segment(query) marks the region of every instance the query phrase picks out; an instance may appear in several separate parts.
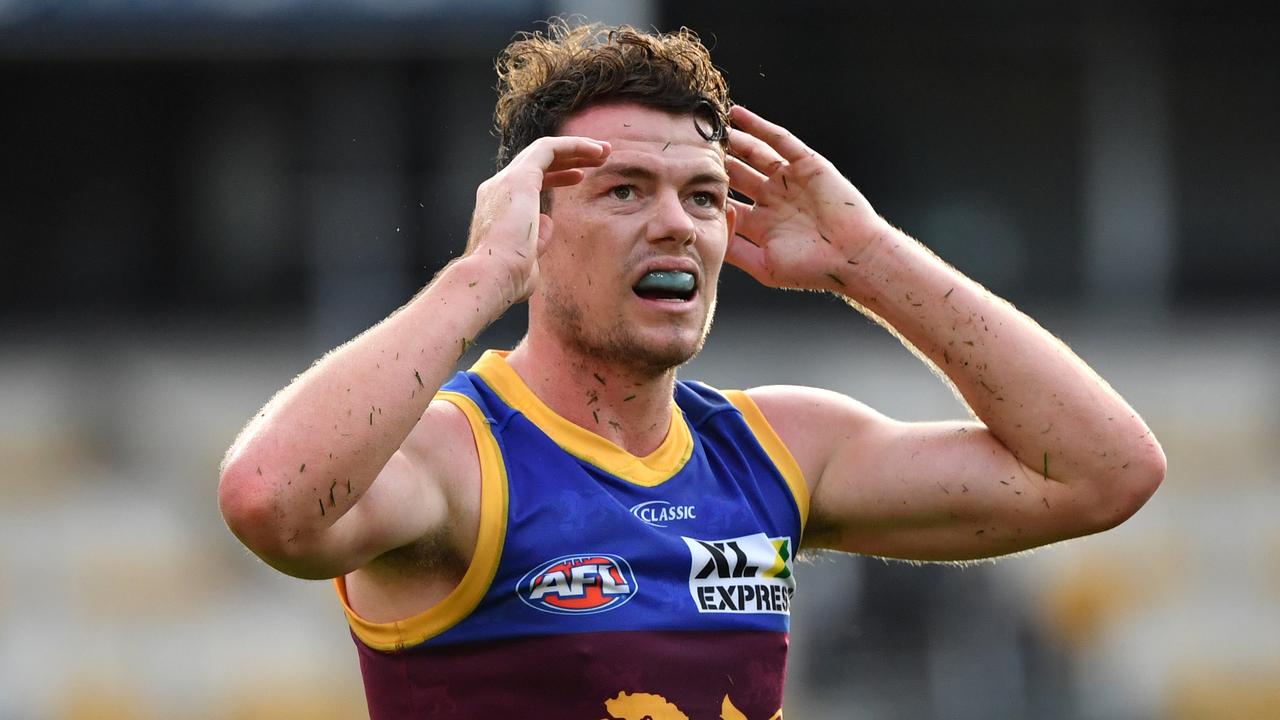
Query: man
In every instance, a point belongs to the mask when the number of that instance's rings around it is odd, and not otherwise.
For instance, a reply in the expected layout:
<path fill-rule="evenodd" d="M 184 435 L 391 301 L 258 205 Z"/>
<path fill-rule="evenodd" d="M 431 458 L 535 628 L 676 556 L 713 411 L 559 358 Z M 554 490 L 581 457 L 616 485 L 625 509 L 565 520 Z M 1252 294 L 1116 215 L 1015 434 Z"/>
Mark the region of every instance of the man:
<path fill-rule="evenodd" d="M 950 561 L 1001 555 L 1112 527 L 1134 513 L 1162 482 L 1163 452 L 1137 414 L 1061 342 L 881 218 L 835 167 L 787 131 L 728 101 L 727 87 L 696 37 L 554 26 L 513 43 L 501 57 L 497 118 L 504 168 L 480 186 L 466 252 L 394 314 L 318 362 L 270 401 L 230 449 L 221 476 L 220 505 L 231 530 L 268 564 L 299 578 L 335 578 L 359 650 L 372 717 L 780 718 L 793 554 L 802 546 L 917 560 Z M 811 388 L 771 387 L 724 393 L 676 379 L 676 368 L 697 353 L 710 325 L 720 270 L 725 259 L 767 286 L 833 292 L 886 325 L 951 381 L 981 422 L 897 423 L 843 395 Z M 474 337 L 513 304 L 529 301 L 529 333 L 511 353 L 486 353 L 472 370 L 447 380 Z"/>

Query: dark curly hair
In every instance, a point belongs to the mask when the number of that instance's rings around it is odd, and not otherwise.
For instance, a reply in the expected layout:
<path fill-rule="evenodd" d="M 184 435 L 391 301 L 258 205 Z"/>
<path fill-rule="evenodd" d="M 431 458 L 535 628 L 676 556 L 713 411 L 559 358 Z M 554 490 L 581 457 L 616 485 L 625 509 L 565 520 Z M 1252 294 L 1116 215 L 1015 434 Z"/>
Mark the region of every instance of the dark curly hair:
<path fill-rule="evenodd" d="M 571 115 L 590 106 L 613 100 L 629 100 L 654 109 L 693 116 L 699 132 L 708 140 L 727 146 L 728 111 L 731 103 L 726 82 L 697 35 L 687 28 L 664 34 L 645 33 L 628 26 L 606 28 L 596 24 L 573 26 L 563 19 L 550 19 L 546 32 L 521 33 L 496 59 L 499 97 L 495 109 L 495 128 L 499 138 L 498 167 L 503 167 L 524 148 L 540 137 L 554 135 Z"/>

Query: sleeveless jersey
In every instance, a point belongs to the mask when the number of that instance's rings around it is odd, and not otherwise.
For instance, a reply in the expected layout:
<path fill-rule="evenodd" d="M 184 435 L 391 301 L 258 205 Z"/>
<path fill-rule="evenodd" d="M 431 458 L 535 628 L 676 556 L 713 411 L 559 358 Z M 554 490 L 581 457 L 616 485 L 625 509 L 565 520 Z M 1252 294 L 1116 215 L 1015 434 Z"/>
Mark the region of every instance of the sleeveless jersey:
<path fill-rule="evenodd" d="M 699 383 L 678 381 L 668 436 L 653 453 L 640 458 L 554 413 L 530 391 L 500 353 L 489 351 L 468 372 L 458 373 L 436 397 L 459 407 L 471 424 L 481 467 L 480 527 L 473 559 L 459 585 L 440 603 L 411 618 L 385 624 L 366 621 L 349 607 L 343 577 L 335 580 L 359 653 L 371 719 L 504 718 L 771 720 L 780 719 L 793 589 L 792 561 L 807 513 L 808 491 L 797 464 L 751 400 L 743 392 L 719 392 Z"/>

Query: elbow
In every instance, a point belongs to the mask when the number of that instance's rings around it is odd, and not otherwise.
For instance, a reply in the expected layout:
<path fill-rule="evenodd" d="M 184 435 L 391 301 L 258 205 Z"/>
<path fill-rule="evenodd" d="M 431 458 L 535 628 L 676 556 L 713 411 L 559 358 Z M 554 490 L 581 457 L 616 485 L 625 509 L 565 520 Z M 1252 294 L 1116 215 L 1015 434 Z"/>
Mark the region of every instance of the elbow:
<path fill-rule="evenodd" d="M 1111 474 L 1095 505 L 1098 512 L 1093 519 L 1095 533 L 1116 527 L 1130 518 L 1149 501 L 1163 482 L 1167 472 L 1167 459 L 1161 447 L 1151 438 L 1148 445 L 1139 449 L 1130 460 L 1122 465 L 1116 474 Z"/>
<path fill-rule="evenodd" d="M 290 529 L 285 500 L 279 497 L 253 466 L 247 473 L 230 463 L 221 473 L 218 494 L 219 509 L 228 528 L 242 544 L 268 565 L 285 574 L 302 579 L 317 580 L 329 579 L 350 570 L 335 563 L 323 553 L 323 530 L 311 527 Z"/>
<path fill-rule="evenodd" d="M 1131 461 L 1127 476 L 1121 482 L 1126 488 L 1125 493 L 1130 509 L 1130 516 L 1145 504 L 1155 493 L 1163 482 L 1167 471 L 1167 459 L 1161 447 L 1153 437 L 1148 436 L 1148 441 L 1139 451 L 1135 459 Z"/>
<path fill-rule="evenodd" d="M 242 467 L 243 463 L 229 463 L 222 471 L 219 481 L 218 494 L 219 509 L 228 528 L 242 544 L 261 557 L 275 549 L 278 542 L 275 531 L 279 521 L 277 514 L 277 502 L 263 477 L 254 470 L 245 471 Z"/>

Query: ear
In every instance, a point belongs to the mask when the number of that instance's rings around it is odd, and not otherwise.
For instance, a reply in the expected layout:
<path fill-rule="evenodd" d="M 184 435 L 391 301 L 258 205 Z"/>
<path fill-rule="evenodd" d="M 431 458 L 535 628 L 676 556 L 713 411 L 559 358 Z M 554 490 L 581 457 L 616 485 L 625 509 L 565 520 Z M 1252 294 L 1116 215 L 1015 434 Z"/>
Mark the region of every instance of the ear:
<path fill-rule="evenodd" d="M 539 258 L 544 254 L 549 246 L 554 230 L 554 222 L 549 215 L 544 212 L 539 215 L 539 222 L 537 234 L 537 244 L 536 251 Z"/>

